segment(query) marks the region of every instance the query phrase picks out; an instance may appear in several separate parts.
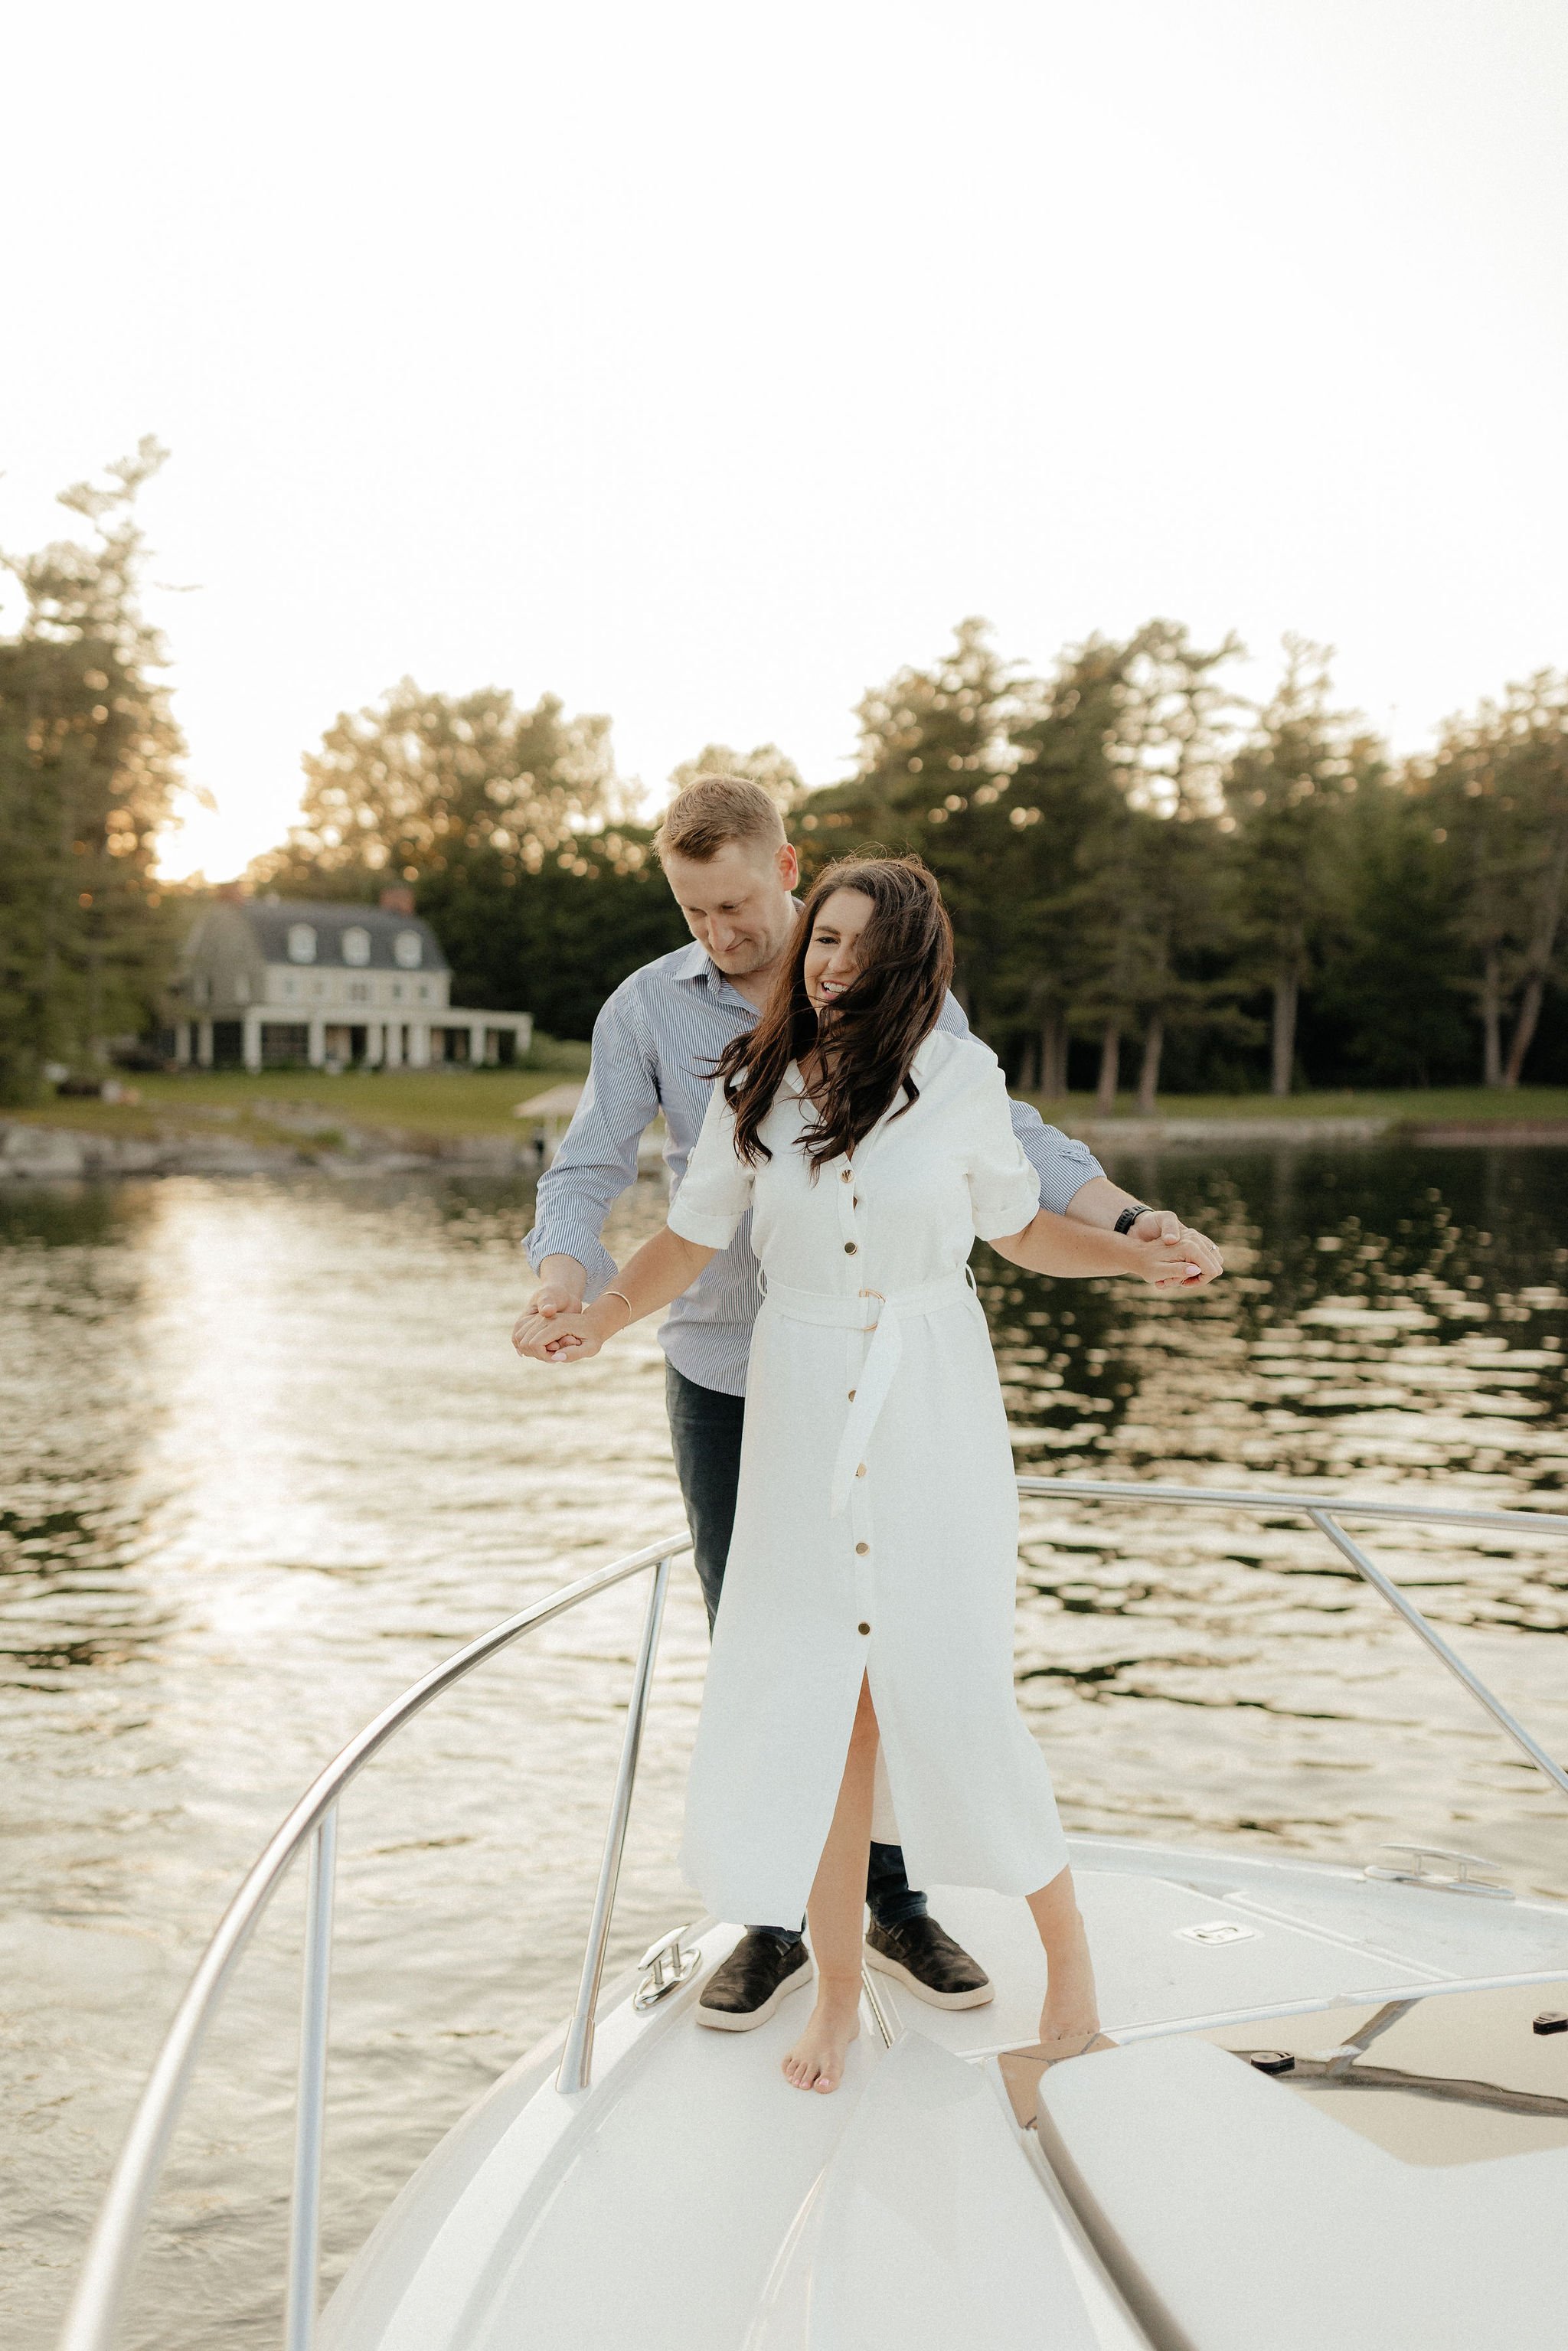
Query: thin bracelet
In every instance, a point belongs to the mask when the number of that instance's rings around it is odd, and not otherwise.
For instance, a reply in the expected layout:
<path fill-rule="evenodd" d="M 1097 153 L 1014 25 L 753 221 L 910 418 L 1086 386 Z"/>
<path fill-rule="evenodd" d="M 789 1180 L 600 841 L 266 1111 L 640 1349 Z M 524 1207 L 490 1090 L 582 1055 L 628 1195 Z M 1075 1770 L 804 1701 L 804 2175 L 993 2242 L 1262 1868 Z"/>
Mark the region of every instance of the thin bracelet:
<path fill-rule="evenodd" d="M 609 1288 L 601 1295 L 616 1297 L 628 1307 L 628 1325 L 622 1328 L 629 1327 L 630 1322 L 637 1319 L 631 1301 L 622 1291 Z"/>

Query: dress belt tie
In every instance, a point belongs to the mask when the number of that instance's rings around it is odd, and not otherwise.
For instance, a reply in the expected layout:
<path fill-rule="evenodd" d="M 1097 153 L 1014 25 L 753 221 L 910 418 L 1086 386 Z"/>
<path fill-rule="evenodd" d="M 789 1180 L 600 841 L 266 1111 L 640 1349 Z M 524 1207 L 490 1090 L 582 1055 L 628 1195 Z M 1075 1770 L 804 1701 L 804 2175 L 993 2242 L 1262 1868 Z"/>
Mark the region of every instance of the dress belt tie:
<path fill-rule="evenodd" d="M 967 1269 L 929 1282 L 886 1295 L 869 1290 L 851 1297 L 820 1293 L 768 1280 L 765 1304 L 791 1320 L 869 1333 L 873 1340 L 855 1385 L 855 1395 L 835 1459 L 831 1489 L 831 1516 L 841 1516 L 847 1507 L 852 1477 L 866 1450 L 903 1355 L 902 1317 L 933 1311 L 976 1296 L 973 1280 Z"/>

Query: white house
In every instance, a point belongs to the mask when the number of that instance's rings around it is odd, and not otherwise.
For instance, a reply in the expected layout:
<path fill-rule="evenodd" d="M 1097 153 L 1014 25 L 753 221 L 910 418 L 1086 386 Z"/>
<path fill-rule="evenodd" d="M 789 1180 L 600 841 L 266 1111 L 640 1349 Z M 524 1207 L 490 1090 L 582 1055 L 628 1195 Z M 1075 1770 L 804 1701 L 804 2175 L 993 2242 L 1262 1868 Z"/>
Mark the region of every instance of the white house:
<path fill-rule="evenodd" d="M 410 891 L 384 891 L 381 906 L 232 896 L 208 906 L 192 929 L 168 1008 L 177 1063 L 262 1068 L 303 1061 L 313 1066 L 423 1067 L 446 1061 L 479 1065 L 523 1057 L 532 1038 L 532 1017 L 527 1013 L 453 1007 L 450 968 L 431 926 L 414 914 Z"/>

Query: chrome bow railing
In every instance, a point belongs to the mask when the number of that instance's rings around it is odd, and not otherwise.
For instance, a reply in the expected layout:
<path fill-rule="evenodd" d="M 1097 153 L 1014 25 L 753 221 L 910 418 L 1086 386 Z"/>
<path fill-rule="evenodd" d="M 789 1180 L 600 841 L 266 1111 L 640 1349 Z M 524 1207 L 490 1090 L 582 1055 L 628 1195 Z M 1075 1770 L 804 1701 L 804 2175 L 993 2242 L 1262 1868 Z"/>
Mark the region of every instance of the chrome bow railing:
<path fill-rule="evenodd" d="M 381 1712 L 321 1772 L 285 1819 L 232 1900 L 179 2005 L 134 2116 L 98 2220 L 58 2351 L 110 2351 L 145 2218 L 207 2026 L 255 1927 L 300 1848 L 309 1846 L 295 2162 L 285 2308 L 285 2351 L 310 2351 L 317 2314 L 321 2169 L 338 1800 L 361 1770 L 423 1708 L 476 1667 L 526 1635 L 643 1570 L 653 1570 L 577 1997 L 557 2084 L 568 2095 L 589 2086 L 597 2003 L 672 1561 L 692 1548 L 685 1535 L 653 1544 L 575 1581 L 497 1626 L 436 1667 Z M 1568 1519 L 1531 1512 L 1463 1510 L 1281 1491 L 1024 1477 L 1018 1481 L 1021 1496 L 1227 1510 L 1294 1517 L 1313 1524 L 1415 1632 L 1560 1792 L 1568 1796 L 1568 1774 L 1532 1738 L 1338 1521 L 1349 1518 L 1568 1536 Z"/>
<path fill-rule="evenodd" d="M 559 2080 L 563 2092 L 580 2090 L 590 2083 L 594 2019 L 672 1561 L 692 1547 L 685 1534 L 657 1542 L 573 1582 L 498 1625 L 431 1670 L 367 1724 L 315 1780 L 286 1817 L 230 1903 L 177 2009 L 133 2118 L 102 2204 L 59 2344 L 59 2351 L 110 2351 L 148 2210 L 209 2023 L 254 1929 L 301 1847 L 309 1846 L 295 2156 L 285 2306 L 285 2351 L 311 2351 L 319 2294 L 319 2216 L 338 1802 L 344 1791 L 376 1753 L 433 1699 L 499 1651 L 593 1596 L 648 1569 L 653 1574 L 577 1999 Z"/>
<path fill-rule="evenodd" d="M 1568 1771 L 1549 1755 L 1444 1639 L 1416 1604 L 1373 1561 L 1338 1522 L 1343 1518 L 1432 1523 L 1444 1527 L 1490 1529 L 1568 1537 L 1568 1520 L 1539 1512 L 1448 1509 L 1440 1506 L 1252 1489 L 1230 1489 L 1068 1479 L 1020 1477 L 1019 1494 L 1128 1502 L 1243 1510 L 1260 1515 L 1289 1515 L 1311 1522 L 1412 1630 L 1560 1792 L 1568 1797 Z"/>

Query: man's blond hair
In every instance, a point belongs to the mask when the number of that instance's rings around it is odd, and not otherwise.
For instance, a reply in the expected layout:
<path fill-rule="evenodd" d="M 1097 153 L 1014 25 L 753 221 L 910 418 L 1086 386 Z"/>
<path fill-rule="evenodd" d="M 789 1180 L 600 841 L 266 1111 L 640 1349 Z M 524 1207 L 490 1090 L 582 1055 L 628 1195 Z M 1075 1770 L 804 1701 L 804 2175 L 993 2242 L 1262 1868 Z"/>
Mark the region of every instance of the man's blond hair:
<path fill-rule="evenodd" d="M 724 775 L 701 776 L 678 793 L 668 808 L 654 838 L 654 847 L 662 861 L 673 854 L 702 864 L 709 862 L 726 844 L 759 845 L 769 852 L 785 845 L 786 832 L 776 801 L 758 785 L 744 778 Z"/>

